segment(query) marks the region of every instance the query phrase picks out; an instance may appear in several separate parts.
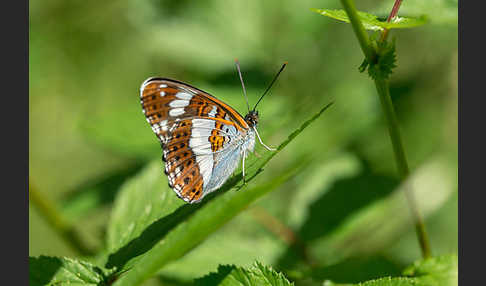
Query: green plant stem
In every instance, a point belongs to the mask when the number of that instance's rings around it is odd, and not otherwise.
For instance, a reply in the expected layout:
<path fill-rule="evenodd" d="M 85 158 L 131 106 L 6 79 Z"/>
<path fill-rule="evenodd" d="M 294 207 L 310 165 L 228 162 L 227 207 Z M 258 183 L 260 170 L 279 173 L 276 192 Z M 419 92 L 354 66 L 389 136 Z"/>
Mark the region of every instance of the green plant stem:
<path fill-rule="evenodd" d="M 355 6 L 353 1 L 349 0 L 340 0 L 347 14 L 351 24 L 360 44 L 362 50 L 369 64 L 370 63 L 374 63 L 376 59 L 376 51 L 372 47 L 367 33 L 357 14 L 357 10 Z"/>
<path fill-rule="evenodd" d="M 407 179 L 410 173 L 399 129 L 398 122 L 389 91 L 389 85 L 387 80 L 381 79 L 376 79 L 375 83 L 387 123 L 388 129 L 394 152 L 398 170 L 402 183 Z M 423 257 L 427 258 L 431 256 L 430 246 L 424 223 L 420 212 L 417 206 L 413 190 L 410 186 L 404 186 L 405 193 L 415 224 L 416 231 L 421 248 Z"/>
<path fill-rule="evenodd" d="M 48 223 L 67 243 L 71 248 L 77 252 L 82 255 L 92 255 L 95 253 L 91 249 L 84 245 L 84 243 L 76 232 L 68 222 L 58 210 L 54 203 L 48 199 L 43 195 L 29 182 L 29 203 L 30 203 L 39 210 L 40 214 L 45 218 Z"/>
<path fill-rule="evenodd" d="M 384 115 L 387 123 L 400 178 L 403 183 L 409 177 L 409 170 L 400 134 L 397 117 L 391 100 L 388 81 L 382 78 L 376 78 L 375 83 L 381 103 Z M 353 0 L 340 0 L 348 16 L 366 58 L 369 63 L 373 63 L 376 59 L 376 53 L 372 47 L 367 33 L 359 18 Z M 423 257 L 427 258 L 431 256 L 430 246 L 424 223 L 420 212 L 417 206 L 414 196 L 413 191 L 409 185 L 404 188 L 408 204 L 414 221 L 417 234 Z M 398 12 L 399 4 L 396 9 L 392 9 L 392 13 L 396 14 Z"/>

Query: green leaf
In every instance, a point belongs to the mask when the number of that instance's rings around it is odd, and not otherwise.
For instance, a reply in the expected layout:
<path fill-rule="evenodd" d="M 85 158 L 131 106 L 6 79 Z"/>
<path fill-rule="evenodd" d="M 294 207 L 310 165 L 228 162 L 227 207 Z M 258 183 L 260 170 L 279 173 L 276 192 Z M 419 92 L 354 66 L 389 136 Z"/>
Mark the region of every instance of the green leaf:
<path fill-rule="evenodd" d="M 242 189 L 245 185 L 237 185 L 242 178 L 240 173 L 231 178 L 219 191 L 212 194 L 201 203 L 193 205 L 185 204 L 176 210 L 172 209 L 168 211 L 164 209 L 166 215 L 153 223 L 142 232 L 141 225 L 145 225 L 146 220 L 141 224 L 131 223 L 127 225 L 118 224 L 118 229 L 111 238 L 110 245 L 119 245 L 119 240 L 127 241 L 125 232 L 132 238 L 135 229 L 141 234 L 120 250 L 129 248 L 133 249 L 120 257 L 124 265 L 133 253 L 140 256 L 135 260 L 130 262 L 132 268 L 116 282 L 116 285 L 137 285 L 152 275 L 166 264 L 179 258 L 195 247 L 220 227 L 234 217 L 256 199 L 273 190 L 295 175 L 303 164 L 297 164 L 268 182 L 259 185 L 242 191 L 236 191 Z M 120 198 L 121 207 L 117 208 L 119 213 L 113 216 L 130 217 L 145 212 L 149 207 L 140 202 L 137 196 L 145 196 L 143 192 L 148 191 L 147 201 L 152 201 L 150 197 L 156 198 L 161 196 L 159 187 L 146 185 L 143 181 L 152 178 L 154 172 L 150 172 L 145 180 L 134 181 L 126 193 L 127 198 Z M 305 122 L 282 143 L 275 152 L 268 153 L 263 159 L 257 160 L 255 164 L 248 164 L 247 175 L 247 182 L 252 181 L 263 169 L 265 165 L 312 122 L 318 118 L 331 104 L 328 104 L 311 118 Z M 132 203 L 136 205 L 127 215 L 123 213 Z M 118 251 L 110 257 L 119 255 Z M 177 198 L 173 193 L 171 198 Z M 110 266 L 120 266 L 115 263 Z M 170 208 L 176 207 L 171 203 Z M 147 247 L 145 241 L 149 242 Z M 178 200 L 183 204 L 182 200 Z"/>
<path fill-rule="evenodd" d="M 356 284 L 360 286 L 432 286 L 436 285 L 447 286 L 453 286 L 458 284 L 458 268 L 457 255 L 448 255 L 417 261 L 402 273 L 409 277 L 387 277 Z"/>
<path fill-rule="evenodd" d="M 438 285 L 443 286 L 453 286 L 458 285 L 458 260 L 457 255 L 453 254 L 454 255 L 446 255 L 417 261 L 411 266 L 404 270 L 402 277 L 384 277 L 355 284 L 337 284 L 327 280 L 324 281 L 324 285 L 346 286 L 429 286 L 434 286 Z"/>
<path fill-rule="evenodd" d="M 219 266 L 217 272 L 195 280 L 195 285 L 233 286 L 256 285 L 281 286 L 294 285 L 294 283 L 289 282 L 283 274 L 277 272 L 270 267 L 265 266 L 258 262 L 255 262 L 253 266 L 249 268 L 235 267 L 237 266 L 231 265 Z"/>
<path fill-rule="evenodd" d="M 359 67 L 360 68 L 358 68 L 361 73 L 365 71 L 367 68 L 369 64 L 367 59 L 365 58 L 362 63 Z"/>
<path fill-rule="evenodd" d="M 406 28 L 410 28 L 423 25 L 427 22 L 425 15 L 423 15 L 417 18 L 403 17 L 395 17 L 391 22 L 383 21 L 379 20 L 377 16 L 364 12 L 358 11 L 358 15 L 364 26 L 368 30 L 380 31 L 385 29 Z M 345 22 L 350 23 L 349 19 L 345 11 L 340 9 L 339 10 L 323 9 L 310 9 L 313 11 L 325 16 L 339 20 Z"/>
<path fill-rule="evenodd" d="M 83 261 L 76 260 L 71 258 L 63 257 L 55 257 L 41 256 L 37 258 L 33 257 L 29 257 L 29 285 L 33 286 L 42 285 L 106 285 L 110 275 L 113 271 L 107 270 Z"/>
<path fill-rule="evenodd" d="M 417 283 L 417 279 L 413 278 L 397 277 L 394 278 L 390 277 L 383 277 L 385 278 L 381 278 L 364 282 L 364 283 L 355 284 L 353 285 L 364 286 L 425 286 L 425 285 Z"/>
<path fill-rule="evenodd" d="M 375 42 L 377 47 L 377 63 L 370 63 L 368 69 L 368 73 L 373 80 L 380 79 L 387 79 L 392 73 L 392 71 L 396 66 L 395 40 L 389 42 L 388 41 L 382 42 L 381 41 Z M 360 67 L 360 71 L 364 70 L 366 67 L 365 61 Z"/>
<path fill-rule="evenodd" d="M 411 266 L 404 270 L 403 274 L 409 276 L 417 277 L 417 281 L 418 279 L 422 285 L 457 285 L 458 273 L 458 259 L 457 255 L 453 254 L 451 255 L 446 255 L 417 261 Z"/>

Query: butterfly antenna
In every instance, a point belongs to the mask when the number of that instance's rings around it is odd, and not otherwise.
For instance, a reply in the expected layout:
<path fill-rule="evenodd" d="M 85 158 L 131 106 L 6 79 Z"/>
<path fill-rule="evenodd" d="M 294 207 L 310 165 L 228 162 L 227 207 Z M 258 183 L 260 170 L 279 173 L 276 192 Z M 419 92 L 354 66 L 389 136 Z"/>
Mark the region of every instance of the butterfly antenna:
<path fill-rule="evenodd" d="M 240 67 L 238 59 L 235 59 L 235 62 L 239 76 L 243 90 L 246 101 L 247 106 L 248 110 L 249 112 L 250 110 L 248 100 L 248 99 L 245 87 L 242 76 L 240 69 Z"/>
<path fill-rule="evenodd" d="M 271 83 L 260 98 L 259 99 L 255 105 L 253 109 L 253 111 L 255 110 L 257 106 L 264 96 L 265 96 L 272 86 L 277 79 L 280 74 L 288 63 L 289 62 L 284 62 L 284 63 L 278 72 L 273 79 Z"/>

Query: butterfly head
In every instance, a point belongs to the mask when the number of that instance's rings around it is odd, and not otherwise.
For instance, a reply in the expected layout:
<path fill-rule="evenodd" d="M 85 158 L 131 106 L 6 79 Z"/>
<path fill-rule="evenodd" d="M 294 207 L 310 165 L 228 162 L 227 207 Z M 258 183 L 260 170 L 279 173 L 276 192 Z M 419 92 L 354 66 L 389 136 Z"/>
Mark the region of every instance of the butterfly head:
<path fill-rule="evenodd" d="M 258 111 L 254 110 L 252 110 L 244 117 L 245 121 L 250 127 L 251 128 L 256 127 L 258 123 L 259 119 Z"/>

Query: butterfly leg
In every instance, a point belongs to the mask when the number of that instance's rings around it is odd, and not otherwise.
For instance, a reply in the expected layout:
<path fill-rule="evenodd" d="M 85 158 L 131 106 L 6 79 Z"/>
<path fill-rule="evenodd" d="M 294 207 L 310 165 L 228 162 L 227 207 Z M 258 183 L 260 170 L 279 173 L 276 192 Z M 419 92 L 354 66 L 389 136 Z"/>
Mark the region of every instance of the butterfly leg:
<path fill-rule="evenodd" d="M 270 147 L 263 143 L 257 130 L 254 126 L 253 128 L 254 130 L 259 140 L 259 141 L 267 150 L 271 151 L 275 151 L 278 149 Z"/>

